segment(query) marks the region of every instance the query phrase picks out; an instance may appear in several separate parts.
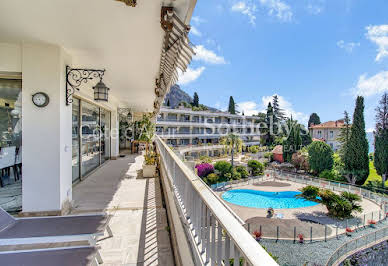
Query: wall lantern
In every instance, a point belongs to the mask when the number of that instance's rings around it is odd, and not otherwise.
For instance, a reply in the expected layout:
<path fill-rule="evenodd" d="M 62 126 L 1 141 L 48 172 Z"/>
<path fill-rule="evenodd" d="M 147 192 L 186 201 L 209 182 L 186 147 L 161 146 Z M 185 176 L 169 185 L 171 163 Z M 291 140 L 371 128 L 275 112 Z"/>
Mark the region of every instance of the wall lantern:
<path fill-rule="evenodd" d="M 83 83 L 87 83 L 90 80 L 100 78 L 99 82 L 93 87 L 94 91 L 94 100 L 99 101 L 108 101 L 108 92 L 109 88 L 103 83 L 102 79 L 106 70 L 91 69 L 87 69 L 73 68 L 66 66 L 66 105 L 70 105 L 73 101 L 72 96 L 76 90 L 80 91 L 80 87 Z"/>

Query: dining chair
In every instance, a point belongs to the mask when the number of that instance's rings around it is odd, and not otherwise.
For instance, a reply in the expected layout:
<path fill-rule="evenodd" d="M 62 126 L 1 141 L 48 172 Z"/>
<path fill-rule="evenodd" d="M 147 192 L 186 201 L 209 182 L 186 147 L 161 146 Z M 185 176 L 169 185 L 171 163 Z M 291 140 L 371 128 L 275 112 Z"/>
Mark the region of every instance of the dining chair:
<path fill-rule="evenodd" d="M 18 149 L 18 150 L 15 157 L 15 163 L 14 170 L 16 173 L 15 178 L 20 179 L 20 177 L 22 174 L 22 147 L 21 145 Z"/>
<path fill-rule="evenodd" d="M 3 184 L 2 178 L 5 172 L 6 172 L 9 178 L 10 174 L 10 168 L 13 167 L 15 179 L 16 182 L 15 164 L 16 148 L 16 146 L 12 146 L 8 147 L 4 147 L 1 149 L 0 158 L 0 169 L 1 173 L 0 178 L 0 185 L 2 188 Z"/>

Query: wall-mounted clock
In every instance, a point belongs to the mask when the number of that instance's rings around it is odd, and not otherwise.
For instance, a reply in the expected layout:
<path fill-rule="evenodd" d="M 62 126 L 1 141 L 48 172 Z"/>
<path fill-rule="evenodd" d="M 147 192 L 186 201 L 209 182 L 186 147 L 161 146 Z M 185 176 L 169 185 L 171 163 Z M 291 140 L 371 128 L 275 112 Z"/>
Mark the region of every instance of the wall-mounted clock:
<path fill-rule="evenodd" d="M 38 107 L 44 107 L 48 105 L 49 101 L 49 97 L 46 93 L 42 92 L 38 92 L 32 95 L 32 102 Z"/>

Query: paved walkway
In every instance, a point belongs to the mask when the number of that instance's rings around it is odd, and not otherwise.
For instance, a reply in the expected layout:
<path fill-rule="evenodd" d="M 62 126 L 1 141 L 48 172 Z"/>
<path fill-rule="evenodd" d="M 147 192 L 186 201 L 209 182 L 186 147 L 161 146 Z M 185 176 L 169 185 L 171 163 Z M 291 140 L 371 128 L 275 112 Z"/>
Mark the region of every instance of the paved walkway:
<path fill-rule="evenodd" d="M 71 213 L 91 213 L 105 211 L 113 216 L 110 222 L 114 237 L 110 238 L 101 238 L 98 244 L 101 248 L 100 252 L 104 261 L 104 265 L 174 265 L 167 225 L 166 212 L 162 205 L 161 192 L 158 178 L 149 178 L 145 179 L 141 177 L 141 171 L 143 160 L 142 156 L 127 155 L 126 157 L 111 161 L 107 163 L 83 181 L 74 187 L 73 192 L 74 209 Z"/>

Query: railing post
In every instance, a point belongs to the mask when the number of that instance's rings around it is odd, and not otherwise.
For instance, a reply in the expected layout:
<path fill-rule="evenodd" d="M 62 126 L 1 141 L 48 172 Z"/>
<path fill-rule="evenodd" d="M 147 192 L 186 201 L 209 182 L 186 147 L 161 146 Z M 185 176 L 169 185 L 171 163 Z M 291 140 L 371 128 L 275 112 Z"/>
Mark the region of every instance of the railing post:
<path fill-rule="evenodd" d="M 276 242 L 278 242 L 279 238 L 279 226 L 277 226 L 277 237 Z"/>
<path fill-rule="evenodd" d="M 221 265 L 222 255 L 222 227 L 219 221 L 217 221 L 218 234 L 217 239 L 217 265 Z"/>
<path fill-rule="evenodd" d="M 209 261 L 210 253 L 210 224 L 211 220 L 210 211 L 207 207 L 206 220 L 207 220 L 206 225 L 207 225 L 206 228 L 206 263 L 210 262 Z"/>
<path fill-rule="evenodd" d="M 296 243 L 296 226 L 294 226 L 294 241 L 292 242 Z"/>
<path fill-rule="evenodd" d="M 313 230 L 311 225 L 310 230 L 310 241 L 312 244 L 312 238 Z"/>
<path fill-rule="evenodd" d="M 233 243 L 234 245 L 234 259 L 233 266 L 240 266 L 239 257 L 239 252 L 237 247 L 236 247 L 235 243 Z"/>
<path fill-rule="evenodd" d="M 327 224 L 325 224 L 325 242 L 327 242 Z"/>
<path fill-rule="evenodd" d="M 230 266 L 230 238 L 228 234 L 226 234 L 225 239 L 225 243 L 224 262 L 225 266 Z"/>
<path fill-rule="evenodd" d="M 211 265 L 215 265 L 216 254 L 215 250 L 216 252 L 216 220 L 212 213 L 211 220 Z"/>

